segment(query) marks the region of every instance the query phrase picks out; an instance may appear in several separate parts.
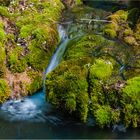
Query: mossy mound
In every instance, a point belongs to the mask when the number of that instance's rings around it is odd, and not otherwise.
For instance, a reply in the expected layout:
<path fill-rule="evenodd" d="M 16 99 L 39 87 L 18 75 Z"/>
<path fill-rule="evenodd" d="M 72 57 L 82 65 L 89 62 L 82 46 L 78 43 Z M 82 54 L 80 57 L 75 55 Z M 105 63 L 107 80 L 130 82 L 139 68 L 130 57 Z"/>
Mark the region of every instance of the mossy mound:
<path fill-rule="evenodd" d="M 57 22 L 61 15 L 61 10 L 63 9 L 63 5 L 60 0 L 43 1 L 37 0 L 29 0 L 21 1 L 17 0 L 10 3 L 10 1 L 0 1 L 2 3 L 0 7 L 0 65 L 0 78 L 5 79 L 12 91 L 13 95 L 17 97 L 23 95 L 31 94 L 42 88 L 42 76 L 43 72 L 47 65 L 55 49 L 57 44 L 60 41 L 57 29 Z"/>
<path fill-rule="evenodd" d="M 126 43 L 131 46 L 140 46 L 138 34 L 139 34 L 139 29 L 137 28 L 139 25 L 139 10 L 135 8 L 133 9 L 132 9 L 128 11 L 120 10 L 114 13 L 107 18 L 112 22 L 108 24 L 107 24 L 104 29 L 104 34 L 110 36 L 112 38 L 117 38 L 124 41 Z"/>
<path fill-rule="evenodd" d="M 133 52 L 131 55 L 129 48 L 126 49 L 126 47 L 113 42 L 106 39 L 98 35 L 87 35 L 80 38 L 75 41 L 71 41 L 75 43 L 70 42 L 67 49 L 62 62 L 58 67 L 47 75 L 46 80 L 46 96 L 47 100 L 51 103 L 57 108 L 73 117 L 78 119 L 83 122 L 87 122 L 89 114 L 95 119 L 97 125 L 101 127 L 111 126 L 116 124 L 123 123 L 126 127 L 130 126 L 137 127 L 139 126 L 139 120 L 138 116 L 139 112 L 138 109 L 135 113 L 136 108 L 134 106 L 139 104 L 140 99 L 137 97 L 139 92 L 139 78 L 132 78 L 131 80 L 132 75 L 128 76 L 127 71 L 123 74 L 126 74 L 130 80 L 126 81 L 122 81 L 121 73 L 119 73 L 120 69 L 123 63 L 127 63 L 128 57 L 133 56 Z M 131 99 L 129 97 L 127 90 L 129 90 L 130 94 L 137 94 L 131 104 L 132 108 L 129 108 L 126 110 L 128 103 Z M 135 119 L 132 118 L 129 113 L 134 111 Z"/>
<path fill-rule="evenodd" d="M 112 22 L 110 23 L 105 25 L 104 32 L 104 34 L 110 37 L 110 38 L 114 38 L 122 42 L 129 48 L 131 48 L 131 51 L 132 55 L 126 67 L 126 69 L 129 69 L 130 67 L 130 71 L 127 75 L 138 76 L 136 75 L 140 74 L 139 65 L 139 61 L 140 61 L 139 57 L 140 51 L 139 52 L 140 44 L 140 40 L 139 34 L 140 36 L 140 30 L 139 26 L 140 24 L 139 9 L 135 8 L 134 9 L 130 9 L 129 11 L 120 10 L 114 13 L 107 18 Z"/>

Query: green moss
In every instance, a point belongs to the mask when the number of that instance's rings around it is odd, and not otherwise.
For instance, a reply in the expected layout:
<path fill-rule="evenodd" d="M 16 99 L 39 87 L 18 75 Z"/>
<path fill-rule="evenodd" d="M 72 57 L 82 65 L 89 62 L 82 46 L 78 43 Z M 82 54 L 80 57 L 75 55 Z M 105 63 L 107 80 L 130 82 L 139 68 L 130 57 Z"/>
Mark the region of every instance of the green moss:
<path fill-rule="evenodd" d="M 110 124 L 111 122 L 111 108 L 108 106 L 101 106 L 96 110 L 95 115 L 96 122 L 99 126 L 103 127 Z"/>
<path fill-rule="evenodd" d="M 120 122 L 121 118 L 120 114 L 121 116 L 121 111 L 118 109 L 114 109 L 116 110 L 112 110 L 111 115 L 111 120 L 112 124 L 116 124 Z"/>
<path fill-rule="evenodd" d="M 128 36 L 133 35 L 133 31 L 129 28 L 130 29 L 125 29 L 124 34 L 124 36 Z"/>
<path fill-rule="evenodd" d="M 110 19 L 115 22 L 124 21 L 126 21 L 128 17 L 128 12 L 123 10 L 120 10 L 116 12 L 112 15 L 108 17 L 110 18 Z"/>
<path fill-rule="evenodd" d="M 132 99 L 136 100 L 138 98 L 140 91 L 140 77 L 135 77 L 127 81 L 127 85 L 123 90 L 123 91 L 126 95 Z"/>
<path fill-rule="evenodd" d="M 28 94 L 32 94 L 36 92 L 37 91 L 39 91 L 42 87 L 43 81 L 42 76 L 38 75 L 34 76 L 34 78 L 32 77 L 33 78 L 31 84 L 26 86 L 26 91 L 27 89 Z M 26 83 L 25 82 L 25 84 L 26 84 Z"/>
<path fill-rule="evenodd" d="M 17 46 L 10 52 L 9 56 L 9 60 L 8 61 L 10 65 L 10 70 L 13 72 L 20 72 L 18 73 L 23 72 L 24 72 L 27 66 L 27 63 L 26 58 L 21 57 L 21 55 L 23 48 L 19 46 Z"/>
<path fill-rule="evenodd" d="M 77 110 L 79 113 L 80 118 L 82 122 L 86 122 L 87 120 L 89 108 L 88 106 L 89 104 L 89 97 L 87 92 L 84 92 L 80 93 L 77 97 L 77 102 L 78 106 L 77 104 Z"/>
<path fill-rule="evenodd" d="M 0 79 L 0 103 L 2 103 L 8 99 L 10 95 L 10 89 L 7 83 L 4 79 Z"/>
<path fill-rule="evenodd" d="M 34 26 L 32 25 L 28 25 L 30 24 L 23 26 L 22 27 L 20 31 L 20 36 L 21 38 L 25 38 L 25 39 L 30 36 L 31 36 L 33 29 L 34 31 Z"/>
<path fill-rule="evenodd" d="M 132 45 L 136 45 L 137 46 L 138 45 L 136 39 L 132 36 L 128 36 L 124 38 L 124 40 L 127 44 Z"/>
<path fill-rule="evenodd" d="M 105 34 L 111 37 L 112 38 L 118 37 L 117 36 L 117 34 L 115 30 L 111 29 L 106 29 L 104 30 L 104 34 Z"/>
<path fill-rule="evenodd" d="M 10 15 L 8 11 L 7 7 L 3 6 L 0 6 L 0 15 L 5 17 L 9 17 Z"/>
<path fill-rule="evenodd" d="M 4 23 L 0 21 L 0 29 L 3 29 L 4 27 Z"/>
<path fill-rule="evenodd" d="M 124 111 L 123 109 L 125 115 L 124 120 L 126 126 L 130 126 L 132 123 L 133 127 L 137 127 L 140 123 L 139 116 L 138 118 L 140 111 L 139 113 L 140 107 L 140 99 L 139 95 L 140 91 L 140 77 L 135 77 L 131 79 L 130 78 L 127 82 L 127 84 L 123 89 L 123 96 L 122 101 L 124 109 Z"/>
<path fill-rule="evenodd" d="M 108 24 L 104 27 L 107 29 L 111 29 L 117 31 L 119 28 L 118 24 L 115 22 L 113 22 Z"/>
<path fill-rule="evenodd" d="M 106 79 L 111 76 L 113 67 L 111 63 L 112 62 L 107 61 L 109 62 L 99 59 L 94 62 L 96 63 L 92 65 L 90 69 L 90 77 L 93 78 L 97 78 L 103 80 L 101 79 Z"/>
<path fill-rule="evenodd" d="M 37 46 L 36 45 L 37 42 L 34 40 L 33 40 L 31 45 L 29 47 L 30 52 L 29 53 L 27 56 L 28 62 L 35 70 L 44 70 L 48 63 L 50 57 L 50 53 L 47 54 L 45 51 L 45 50 L 42 49 Z"/>
<path fill-rule="evenodd" d="M 66 98 L 65 106 L 66 108 L 70 113 L 76 110 L 76 95 L 73 93 L 69 93 Z"/>
<path fill-rule="evenodd" d="M 0 28 L 0 42 L 4 42 L 6 39 L 6 34 L 4 30 Z"/>
<path fill-rule="evenodd" d="M 4 47 L 0 47 L 0 78 L 6 77 L 5 76 L 6 68 L 5 64 L 6 56 Z"/>
<path fill-rule="evenodd" d="M 65 62 L 65 61 L 58 66 L 55 70 L 48 75 L 47 74 L 46 86 L 47 100 L 55 105 L 60 109 L 68 111 L 71 115 L 74 111 L 79 112 L 79 116 L 78 116 L 82 121 L 86 121 L 87 117 L 88 108 L 87 95 L 87 87 L 86 74 L 86 70 L 76 65 L 74 65 L 71 67 L 69 67 L 71 64 L 72 59 L 71 61 Z"/>
<path fill-rule="evenodd" d="M 140 40 L 140 22 L 138 22 L 136 26 L 135 35 L 136 39 L 139 40 Z"/>
<path fill-rule="evenodd" d="M 80 0 L 75 0 L 76 4 L 77 5 L 81 5 L 82 3 L 82 1 Z"/>

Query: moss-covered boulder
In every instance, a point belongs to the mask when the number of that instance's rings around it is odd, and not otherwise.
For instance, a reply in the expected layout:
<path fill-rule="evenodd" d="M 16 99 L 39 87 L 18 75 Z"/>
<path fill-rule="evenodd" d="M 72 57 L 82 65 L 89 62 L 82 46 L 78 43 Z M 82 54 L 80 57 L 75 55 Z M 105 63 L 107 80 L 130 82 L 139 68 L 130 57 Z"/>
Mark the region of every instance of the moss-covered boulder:
<path fill-rule="evenodd" d="M 47 65 L 55 49 L 57 44 L 59 41 L 59 37 L 57 29 L 57 22 L 61 15 L 61 10 L 63 9 L 63 5 L 60 0 L 42 1 L 36 0 L 20 1 L 16 0 L 16 1 L 9 3 L 11 1 L 0 1 L 1 4 L 0 9 L 0 78 L 3 78 L 6 82 L 11 90 L 11 96 L 14 97 L 24 96 L 35 92 L 42 88 L 43 72 Z M 5 95 L 10 97 L 10 94 Z"/>
<path fill-rule="evenodd" d="M 87 122 L 89 114 L 95 120 L 97 125 L 101 127 L 112 126 L 116 124 L 123 123 L 126 127 L 131 126 L 137 127 L 139 125 L 139 121 L 138 117 L 139 111 L 135 112 L 131 117 L 129 113 L 135 110 L 133 104 L 129 107 L 128 102 L 132 99 L 128 99 L 127 94 L 127 88 L 130 86 L 128 82 L 132 80 L 131 78 L 139 74 L 139 70 L 135 66 L 139 64 L 132 60 L 135 56 L 135 52 L 131 51 L 134 49 L 132 47 L 128 47 L 107 39 L 99 35 L 88 34 L 84 36 L 78 37 L 74 39 L 68 43 L 67 49 L 62 61 L 58 67 L 47 75 L 46 80 L 46 99 L 51 103 L 58 109 L 69 115 L 78 119 L 83 122 Z M 127 29 L 125 32 L 126 35 L 131 34 L 131 30 Z M 126 19 L 125 13 L 121 18 L 122 20 Z M 138 87 L 135 81 L 132 87 Z M 134 100 L 138 107 L 139 97 L 138 100 Z M 113 28 L 119 28 L 118 25 L 113 25 Z M 125 81 L 123 79 L 125 75 L 125 78 L 131 80 Z M 131 119 L 134 114 L 135 118 Z M 130 91 L 132 95 L 134 91 Z M 77 34 L 73 32 L 74 36 Z M 118 17 L 115 18 L 118 19 Z"/>
<path fill-rule="evenodd" d="M 116 79 L 119 77 L 119 72 L 117 77 L 115 72 L 113 72 L 113 65 L 118 65 L 116 61 L 109 55 L 106 54 L 107 48 L 113 43 L 110 41 L 108 41 L 104 38 L 98 35 L 87 35 L 75 40 L 77 41 L 72 40 L 72 42 L 68 43 L 68 47 L 63 60 L 61 64 L 54 70 L 47 75 L 46 82 L 46 96 L 47 100 L 51 103 L 57 108 L 64 111 L 64 113 L 67 112 L 73 116 L 86 123 L 88 115 L 91 111 L 94 117 L 98 108 L 97 106 L 99 105 L 101 106 L 100 102 L 104 104 L 105 97 L 101 94 L 103 94 L 104 87 L 107 83 L 111 85 L 114 81 L 113 75 Z M 98 98 L 99 102 L 97 102 L 93 99 Z M 110 53 L 113 52 L 110 48 Z M 100 53 L 104 54 L 106 55 L 100 55 Z M 115 51 L 115 46 L 113 46 L 113 47 Z M 116 66 L 115 69 L 119 69 Z M 103 127 L 107 123 L 104 124 Z"/>

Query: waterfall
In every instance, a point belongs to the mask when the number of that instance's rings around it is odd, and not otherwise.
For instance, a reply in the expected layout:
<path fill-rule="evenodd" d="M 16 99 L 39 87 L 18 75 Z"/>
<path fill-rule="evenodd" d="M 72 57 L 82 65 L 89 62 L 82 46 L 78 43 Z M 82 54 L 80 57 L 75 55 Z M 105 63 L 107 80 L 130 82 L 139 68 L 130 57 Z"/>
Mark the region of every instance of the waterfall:
<path fill-rule="evenodd" d="M 0 117 L 1 117 L 9 121 L 26 121 L 41 122 L 45 122 L 46 120 L 52 122 L 59 121 L 59 119 L 57 117 L 53 116 L 47 116 L 46 114 L 50 112 L 52 108 L 50 104 L 46 102 L 45 95 L 43 91 L 41 91 L 31 96 L 23 98 L 24 99 L 12 100 L 12 99 L 8 101 L 3 104 L 2 105 L 0 109 Z M 44 81 L 44 85 L 43 85 L 45 88 L 45 80 L 46 74 L 47 74 L 56 68 L 56 67 L 60 62 L 65 51 L 67 44 L 69 40 L 62 26 L 60 25 L 59 24 L 58 29 L 59 35 L 61 40 L 54 54 L 51 59 L 49 64 L 45 71 Z"/>
<path fill-rule="evenodd" d="M 56 50 L 50 61 L 50 62 L 44 73 L 44 77 L 43 82 L 44 80 L 43 85 L 43 90 L 45 94 L 45 85 L 46 75 L 50 72 L 55 69 L 58 64 L 59 64 L 66 49 L 67 44 L 69 40 L 67 35 L 65 31 L 61 25 L 59 25 L 58 28 L 58 30 L 60 38 L 60 42 L 58 46 L 59 46 Z"/>
<path fill-rule="evenodd" d="M 54 70 L 57 65 L 58 65 L 61 60 L 66 48 L 66 46 L 68 42 L 68 38 L 62 26 L 60 24 L 58 27 L 58 30 L 60 38 L 60 44 L 58 48 L 56 50 L 53 56 L 52 57 L 50 62 L 47 68 L 46 69 L 45 74 L 47 74 L 53 70 Z"/>

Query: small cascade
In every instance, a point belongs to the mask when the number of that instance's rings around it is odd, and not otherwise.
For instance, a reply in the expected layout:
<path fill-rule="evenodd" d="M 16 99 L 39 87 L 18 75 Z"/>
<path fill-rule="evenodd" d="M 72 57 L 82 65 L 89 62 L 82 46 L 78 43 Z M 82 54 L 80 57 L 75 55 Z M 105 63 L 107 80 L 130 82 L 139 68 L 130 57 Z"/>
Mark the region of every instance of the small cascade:
<path fill-rule="evenodd" d="M 50 104 L 46 102 L 45 97 L 44 91 L 41 91 L 31 96 L 16 100 L 10 100 L 2 104 L 0 111 L 0 117 L 1 117 L 9 121 L 21 121 L 40 122 L 44 122 L 48 121 L 51 123 L 57 124 L 56 123 L 56 122 L 60 122 L 59 118 L 55 116 L 49 115 L 52 109 L 51 105 Z M 53 55 L 49 64 L 45 71 L 45 76 L 46 78 L 46 74 L 47 74 L 53 70 L 60 62 L 65 51 L 67 44 L 69 40 L 62 26 L 60 24 L 58 27 L 58 31 L 61 39 L 60 44 Z M 45 86 L 45 78 L 44 79 L 44 88 Z"/>
<path fill-rule="evenodd" d="M 45 94 L 45 85 L 46 75 L 50 72 L 55 69 L 58 64 L 59 64 L 66 49 L 67 44 L 69 40 L 67 35 L 65 31 L 62 26 L 59 25 L 58 28 L 58 30 L 60 38 L 60 44 L 57 46 L 59 46 L 56 50 L 50 61 L 50 62 L 44 73 L 45 73 L 44 76 L 43 90 Z"/>

